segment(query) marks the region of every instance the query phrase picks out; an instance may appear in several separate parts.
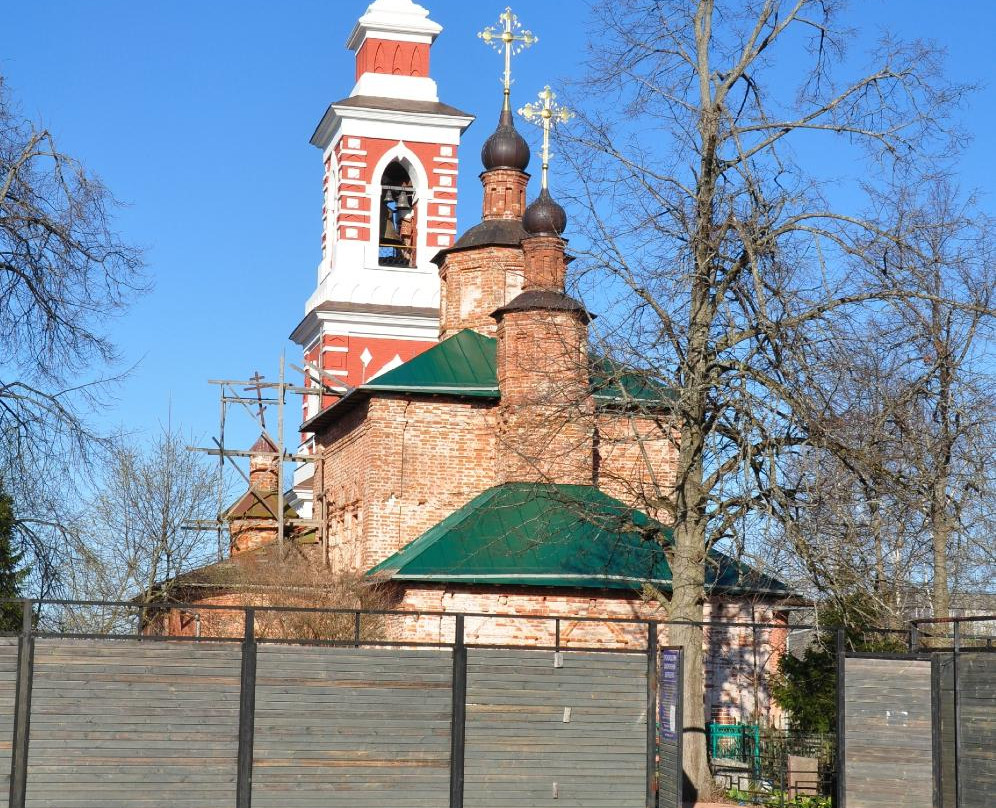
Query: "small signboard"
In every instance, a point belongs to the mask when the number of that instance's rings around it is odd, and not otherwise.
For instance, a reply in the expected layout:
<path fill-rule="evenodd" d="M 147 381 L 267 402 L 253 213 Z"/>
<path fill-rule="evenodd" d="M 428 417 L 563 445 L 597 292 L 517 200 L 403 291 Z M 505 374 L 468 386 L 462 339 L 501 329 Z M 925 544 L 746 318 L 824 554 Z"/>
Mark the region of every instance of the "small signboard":
<path fill-rule="evenodd" d="M 682 804 L 682 654 L 681 649 L 664 648 L 659 652 L 657 716 L 658 764 L 658 808 L 681 808 Z"/>

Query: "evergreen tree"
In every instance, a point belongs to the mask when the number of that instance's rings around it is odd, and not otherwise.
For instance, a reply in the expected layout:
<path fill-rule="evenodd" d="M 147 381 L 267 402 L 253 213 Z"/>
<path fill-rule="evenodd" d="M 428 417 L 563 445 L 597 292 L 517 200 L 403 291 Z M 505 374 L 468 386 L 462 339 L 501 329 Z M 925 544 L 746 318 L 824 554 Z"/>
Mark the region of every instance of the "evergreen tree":
<path fill-rule="evenodd" d="M 841 604 L 819 608 L 819 623 L 832 628 L 821 633 L 816 643 L 807 648 L 801 657 L 786 653 L 779 659 L 778 672 L 771 679 L 771 692 L 776 701 L 787 710 L 791 729 L 807 732 L 833 732 L 836 728 L 837 704 L 837 665 L 836 632 L 832 627 L 841 626 L 844 631 L 846 649 L 850 651 L 903 653 L 908 649 L 900 634 L 888 633 L 876 628 L 880 613 L 872 599 L 861 595 L 854 595 Z"/>
<path fill-rule="evenodd" d="M 12 499 L 6 492 L 0 479 L 0 631 L 20 631 L 22 620 L 22 607 L 17 603 L 8 600 L 21 597 L 21 586 L 28 572 L 21 564 L 24 555 L 14 549 L 15 518 Z"/>

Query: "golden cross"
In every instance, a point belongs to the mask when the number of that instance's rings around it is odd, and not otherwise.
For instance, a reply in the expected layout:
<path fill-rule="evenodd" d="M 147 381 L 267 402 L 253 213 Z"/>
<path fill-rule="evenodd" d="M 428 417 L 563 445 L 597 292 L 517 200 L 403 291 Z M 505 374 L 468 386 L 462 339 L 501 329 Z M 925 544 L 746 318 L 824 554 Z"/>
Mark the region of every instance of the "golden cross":
<path fill-rule="evenodd" d="M 504 75 L 503 79 L 504 97 L 504 107 L 509 108 L 510 87 L 512 83 L 511 74 L 511 57 L 538 42 L 538 37 L 530 31 L 523 28 L 517 17 L 508 6 L 505 10 L 499 17 L 499 27 L 489 26 L 477 34 L 482 40 L 504 56 Z"/>
<path fill-rule="evenodd" d="M 548 171 L 550 156 L 550 130 L 555 124 L 568 122 L 575 115 L 571 110 L 555 102 L 556 95 L 547 84 L 538 95 L 539 101 L 524 105 L 518 112 L 524 119 L 542 127 L 543 131 L 542 163 L 541 188 L 548 188 Z"/>

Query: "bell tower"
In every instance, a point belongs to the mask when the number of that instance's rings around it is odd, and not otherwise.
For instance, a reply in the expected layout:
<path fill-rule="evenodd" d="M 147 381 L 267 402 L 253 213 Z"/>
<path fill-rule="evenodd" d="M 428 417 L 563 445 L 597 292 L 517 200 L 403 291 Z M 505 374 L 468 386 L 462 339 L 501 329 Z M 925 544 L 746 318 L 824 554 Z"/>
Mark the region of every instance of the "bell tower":
<path fill-rule="evenodd" d="M 455 242 L 460 138 L 474 117 L 440 101 L 430 71 L 431 48 L 443 28 L 429 18 L 429 11 L 410 0 L 374 0 L 356 23 L 345 45 L 355 53 L 355 82 L 349 96 L 330 104 L 309 141 L 323 153 L 322 253 L 315 289 L 306 303 L 304 318 L 290 336 L 302 348 L 306 363 L 348 386 L 356 386 L 420 353 L 438 341 L 440 280 L 432 257 Z M 336 396 L 305 396 L 304 422 L 335 401 Z M 296 477 L 311 473 L 307 463 L 295 477 L 295 491 L 303 492 L 311 484 Z M 307 452 L 310 436 L 305 435 L 302 450 Z M 299 500 L 298 509 L 307 512 L 307 504 Z M 305 385 L 314 385 L 317 379 L 305 378 Z"/>

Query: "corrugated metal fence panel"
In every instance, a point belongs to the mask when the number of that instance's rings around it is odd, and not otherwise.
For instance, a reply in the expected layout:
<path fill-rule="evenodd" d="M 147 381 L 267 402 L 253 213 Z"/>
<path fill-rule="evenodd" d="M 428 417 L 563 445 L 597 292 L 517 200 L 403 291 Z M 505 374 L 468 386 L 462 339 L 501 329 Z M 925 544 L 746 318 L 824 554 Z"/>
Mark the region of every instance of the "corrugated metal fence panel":
<path fill-rule="evenodd" d="M 0 641 L 0 808 L 7 808 L 9 797 L 13 726 L 15 709 L 18 645 L 18 639 L 14 637 L 2 637 Z"/>
<path fill-rule="evenodd" d="M 844 682 L 845 716 L 845 783 L 847 808 L 931 808 L 933 785 L 931 720 L 931 670 L 929 660 L 846 658 Z"/>
<path fill-rule="evenodd" d="M 467 714 L 465 761 L 465 808 L 561 808 L 566 805 L 587 808 L 643 808 L 646 798 L 647 732 L 647 664 L 645 656 L 605 653 L 563 652 L 563 667 L 554 667 L 554 652 L 486 650 L 468 649 Z"/>
<path fill-rule="evenodd" d="M 956 655 L 959 723 L 958 727 L 961 755 L 958 761 L 959 788 L 959 808 L 991 808 L 996 794 L 996 653 L 981 651 L 977 652 L 967 651 Z"/>
<path fill-rule="evenodd" d="M 32 808 L 212 808 L 234 805 L 240 680 L 240 647 L 234 644 L 182 643 L 127 640 L 74 640 L 38 638 L 35 648 L 26 805 Z"/>
<path fill-rule="evenodd" d="M 452 662 L 451 651 L 303 647 L 261 644 L 258 651 L 254 748 L 253 808 L 376 808 L 389 804 L 409 808 L 437 808 L 448 804 Z"/>

